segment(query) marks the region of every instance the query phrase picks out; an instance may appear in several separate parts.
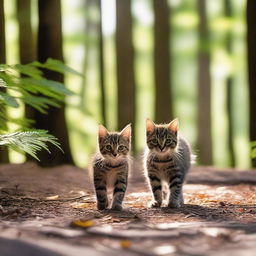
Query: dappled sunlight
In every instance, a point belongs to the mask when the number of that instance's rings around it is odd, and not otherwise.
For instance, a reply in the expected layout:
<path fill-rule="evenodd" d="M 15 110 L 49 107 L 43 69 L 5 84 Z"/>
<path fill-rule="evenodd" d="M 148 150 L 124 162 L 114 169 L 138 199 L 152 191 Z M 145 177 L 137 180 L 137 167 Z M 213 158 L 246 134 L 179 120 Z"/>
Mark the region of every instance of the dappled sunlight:
<path fill-rule="evenodd" d="M 166 255 L 172 253 L 174 253 L 176 251 L 176 247 L 171 245 L 162 245 L 164 246 L 159 246 L 152 249 L 152 252 L 156 254 L 157 255 Z"/>
<path fill-rule="evenodd" d="M 194 14 L 196 13 L 190 12 L 183 12 L 185 13 L 180 12 L 179 14 L 174 15 L 173 20 L 174 24 L 181 28 L 185 29 L 189 29 L 194 28 L 198 25 L 198 16 Z"/>
<path fill-rule="evenodd" d="M 64 54 L 67 64 L 80 72 L 83 76 L 74 76 L 66 73 L 65 85 L 77 94 L 67 98 L 67 106 L 66 113 L 70 137 L 71 148 L 75 162 L 78 166 L 85 167 L 95 147 L 96 126 L 103 121 L 100 113 L 101 97 L 99 89 L 98 50 L 98 36 L 95 27 L 99 17 L 99 13 L 95 5 L 90 6 L 88 12 L 84 10 L 86 3 L 80 0 L 70 1 L 62 0 L 63 42 Z M 245 51 L 243 43 L 245 32 L 245 24 L 243 18 L 243 11 L 245 7 L 245 1 L 240 1 L 233 3 L 234 13 L 232 18 L 225 17 L 220 2 L 210 1 L 208 15 L 212 42 L 210 48 L 212 61 L 211 66 L 212 85 L 213 125 L 213 144 L 214 164 L 221 166 L 229 166 L 229 157 L 226 140 L 219 140 L 218 135 L 227 139 L 227 114 L 225 108 L 226 101 L 225 88 L 225 81 L 228 75 L 234 76 L 234 98 L 239 97 L 241 102 L 240 107 L 234 106 L 234 112 L 239 113 L 239 120 L 235 116 L 233 124 L 236 130 L 234 136 L 237 166 L 249 167 L 248 134 L 246 124 L 246 101 L 247 89 L 240 86 L 246 83 Z M 171 13 L 169 21 L 172 33 L 170 43 L 171 69 L 174 114 L 182 119 L 182 129 L 196 151 L 197 129 L 196 119 L 197 113 L 197 63 L 198 37 L 197 32 L 199 21 L 196 3 L 183 3 L 183 1 L 169 1 Z M 144 120 L 148 117 L 154 117 L 154 42 L 154 16 L 153 7 L 147 0 L 132 1 L 133 33 L 133 46 L 135 51 L 134 66 L 136 85 L 136 101 L 137 105 L 135 130 L 136 135 L 136 144 L 139 151 L 145 146 L 144 139 Z M 102 0 L 102 25 L 103 33 L 105 84 L 107 125 L 112 131 L 117 128 L 118 120 L 117 116 L 118 90 L 116 54 L 115 46 L 116 10 L 115 0 Z M 18 63 L 18 25 L 15 16 L 14 0 L 6 2 L 6 23 L 7 57 L 8 63 Z M 234 34 L 233 53 L 229 53 L 224 44 L 225 34 L 230 31 Z M 38 21 L 36 4 L 33 2 L 33 12 L 32 16 L 33 30 L 37 30 Z M 24 157 L 16 153 L 11 153 L 11 159 L 15 162 L 24 162 Z M 9 115 L 21 117 L 23 111 L 15 109 Z M 88 28 L 87 22 L 91 22 L 92 28 Z M 222 123 L 221 127 L 215 123 Z"/>
<path fill-rule="evenodd" d="M 28 164 L 21 165 L 14 165 L 2 166 L 0 170 L 0 181 L 7 181 L 0 184 L 0 192 L 1 202 L 0 213 L 4 227 L 4 231 L 10 234 L 16 229 L 29 236 L 32 232 L 37 241 L 47 238 L 52 241 L 53 237 L 62 243 L 63 239 L 65 244 L 75 246 L 75 241 L 79 241 L 79 246 L 85 246 L 105 250 L 125 250 L 132 253 L 153 253 L 157 255 L 170 255 L 175 252 L 196 250 L 195 255 L 211 248 L 215 248 L 216 244 L 221 244 L 225 241 L 238 241 L 240 235 L 250 230 L 256 230 L 255 222 L 256 218 L 256 189 L 255 185 L 242 184 L 238 185 L 219 185 L 185 184 L 184 190 L 185 205 L 180 208 L 149 208 L 148 204 L 152 199 L 151 194 L 147 189 L 143 181 L 133 179 L 130 185 L 133 189 L 127 191 L 124 202 L 124 207 L 122 211 L 106 210 L 100 211 L 96 210 L 96 198 L 86 171 L 70 166 L 63 166 L 46 170 L 38 167 L 34 164 Z M 232 172 L 226 171 L 224 176 L 232 176 Z M 195 169 L 192 173 L 200 175 L 200 170 Z M 244 175 L 241 171 L 240 178 Z"/>
<path fill-rule="evenodd" d="M 256 55 L 256 0 L 195 0 L 53 0 L 22 1 L 18 0 L 0 0 L 0 246 L 0 256 L 19 255 L 61 255 L 130 256 L 238 255 L 254 255 L 256 251 L 256 183 L 256 140 L 256 75 L 255 71 Z"/>
<path fill-rule="evenodd" d="M 244 198 L 246 198 L 247 204 L 255 204 L 256 199 L 255 188 L 251 186 L 245 185 L 231 186 L 218 186 L 196 185 L 192 185 L 188 184 L 184 186 L 184 190 L 185 198 L 187 198 L 186 202 L 196 204 L 216 204 L 223 205 L 227 204 L 244 205 Z M 240 187 L 242 188 L 240 191 Z"/>

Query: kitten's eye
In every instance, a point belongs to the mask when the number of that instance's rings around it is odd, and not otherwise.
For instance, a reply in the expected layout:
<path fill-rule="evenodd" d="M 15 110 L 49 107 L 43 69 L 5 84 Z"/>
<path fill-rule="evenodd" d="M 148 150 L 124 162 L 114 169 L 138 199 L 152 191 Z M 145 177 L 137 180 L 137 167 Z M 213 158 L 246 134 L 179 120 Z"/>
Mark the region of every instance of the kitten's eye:
<path fill-rule="evenodd" d="M 123 147 L 125 146 L 121 145 L 119 147 L 118 145 L 118 150 L 121 151 L 125 148 Z"/>
<path fill-rule="evenodd" d="M 158 142 L 158 140 L 157 139 L 153 139 L 152 142 L 153 144 L 157 144 Z"/>
<path fill-rule="evenodd" d="M 112 149 L 111 145 L 106 145 L 106 149 L 110 151 L 111 149 L 112 151 Z"/>
<path fill-rule="evenodd" d="M 166 141 L 166 145 L 168 145 L 172 143 L 172 140 L 171 139 L 167 139 Z"/>

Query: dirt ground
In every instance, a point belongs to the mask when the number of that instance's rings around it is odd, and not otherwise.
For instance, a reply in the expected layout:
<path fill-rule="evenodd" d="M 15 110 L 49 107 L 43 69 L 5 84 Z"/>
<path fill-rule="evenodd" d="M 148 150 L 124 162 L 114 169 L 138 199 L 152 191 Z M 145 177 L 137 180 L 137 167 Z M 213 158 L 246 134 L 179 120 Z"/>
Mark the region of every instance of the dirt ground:
<path fill-rule="evenodd" d="M 90 255 L 212 255 L 227 255 L 232 252 L 233 256 L 240 255 L 256 255 L 256 176 L 254 171 L 228 170 L 218 170 L 212 167 L 195 167 L 190 173 L 184 189 L 185 205 L 179 209 L 170 209 L 166 208 L 152 209 L 147 207 L 151 197 L 143 177 L 139 162 L 134 166 L 124 204 L 124 211 L 116 212 L 108 210 L 102 211 L 96 211 L 95 198 L 87 170 L 80 169 L 72 166 L 61 166 L 49 169 L 42 169 L 32 162 L 18 165 L 0 165 L 0 256 L 25 255 L 82 255 L 86 253 Z"/>

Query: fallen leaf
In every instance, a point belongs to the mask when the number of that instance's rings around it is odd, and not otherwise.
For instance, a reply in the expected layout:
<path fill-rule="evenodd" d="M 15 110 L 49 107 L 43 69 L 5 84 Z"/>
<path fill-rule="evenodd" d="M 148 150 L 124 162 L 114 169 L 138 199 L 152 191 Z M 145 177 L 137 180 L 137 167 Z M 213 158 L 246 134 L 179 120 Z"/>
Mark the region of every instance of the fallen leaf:
<path fill-rule="evenodd" d="M 201 199 L 205 198 L 207 196 L 204 194 L 198 194 L 195 196 Z"/>
<path fill-rule="evenodd" d="M 59 195 L 53 195 L 55 196 L 51 196 L 44 198 L 47 200 L 55 200 L 59 198 Z"/>
<path fill-rule="evenodd" d="M 85 220 L 77 219 L 79 220 L 75 220 L 71 222 L 71 226 L 80 227 L 86 228 L 91 227 L 95 225 L 95 222 L 91 219 Z"/>
<path fill-rule="evenodd" d="M 126 249 L 131 247 L 131 241 L 129 240 L 121 240 L 120 243 L 121 247 Z"/>

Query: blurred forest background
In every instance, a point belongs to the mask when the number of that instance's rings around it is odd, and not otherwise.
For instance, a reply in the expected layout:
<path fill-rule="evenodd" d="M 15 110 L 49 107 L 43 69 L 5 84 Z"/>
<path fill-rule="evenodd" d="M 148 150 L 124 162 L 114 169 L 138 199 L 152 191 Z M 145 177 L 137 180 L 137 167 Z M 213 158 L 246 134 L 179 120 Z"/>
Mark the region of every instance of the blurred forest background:
<path fill-rule="evenodd" d="M 134 155 L 141 154 L 145 145 L 145 119 L 149 117 L 156 122 L 168 122 L 175 117 L 179 117 L 181 131 L 191 143 L 194 153 L 198 155 L 198 164 L 225 167 L 229 166 L 247 168 L 252 164 L 256 167 L 255 158 L 256 129 L 255 110 L 256 95 L 255 91 L 256 45 L 256 1 L 251 0 L 91 0 L 0 0 L 0 63 L 14 64 L 18 63 L 25 64 L 37 60 L 44 63 L 48 57 L 64 60 L 66 64 L 79 72 L 82 76 L 70 74 L 63 76 L 49 71 L 46 76 L 59 81 L 64 81 L 67 88 L 76 94 L 66 97 L 66 102 L 61 108 L 49 107 L 47 116 L 24 106 L 18 109 L 7 109 L 9 115 L 15 117 L 27 116 L 35 121 L 34 127 L 47 130 L 58 138 L 66 154 L 56 153 L 58 149 L 52 149 L 52 155 L 41 151 L 38 156 L 41 160 L 42 165 L 50 165 L 69 163 L 85 167 L 96 147 L 98 124 L 102 123 L 110 130 L 122 129 L 128 122 L 133 124 Z M 18 163 L 25 161 L 25 155 L 9 151 L 9 162 Z M 17 125 L 8 125 L 11 131 L 18 129 Z M 2 157 L 1 162 L 8 161 L 8 157 Z"/>

